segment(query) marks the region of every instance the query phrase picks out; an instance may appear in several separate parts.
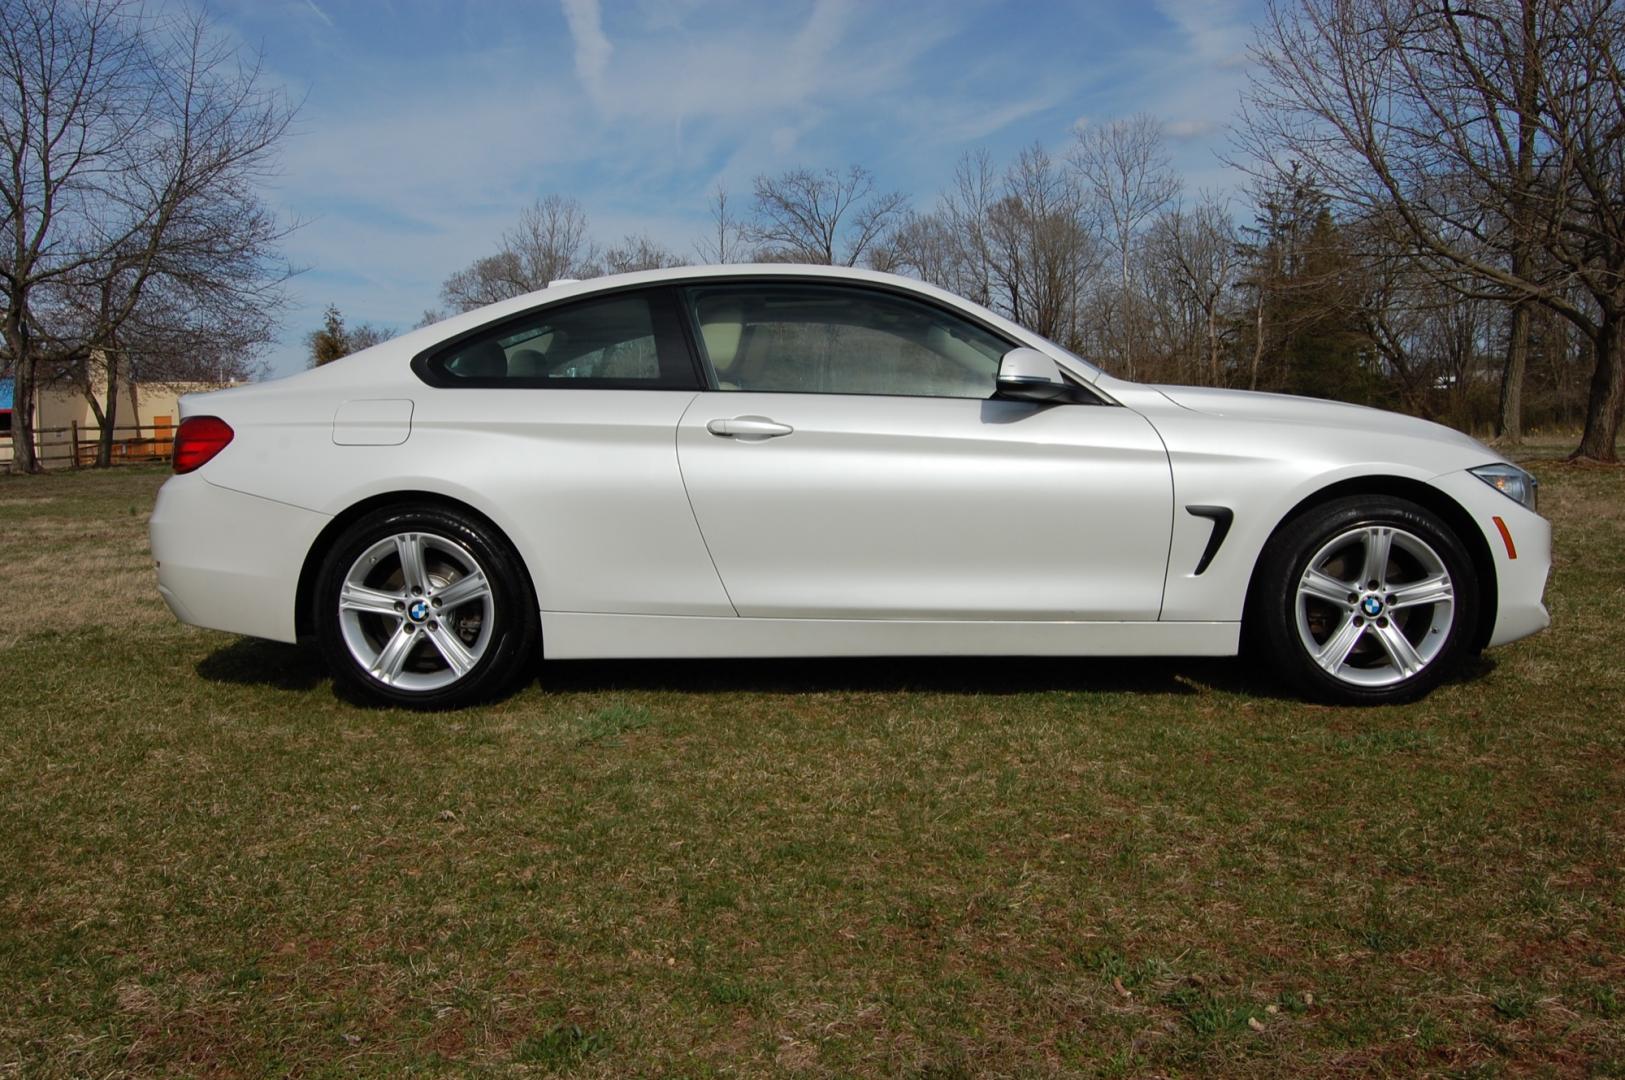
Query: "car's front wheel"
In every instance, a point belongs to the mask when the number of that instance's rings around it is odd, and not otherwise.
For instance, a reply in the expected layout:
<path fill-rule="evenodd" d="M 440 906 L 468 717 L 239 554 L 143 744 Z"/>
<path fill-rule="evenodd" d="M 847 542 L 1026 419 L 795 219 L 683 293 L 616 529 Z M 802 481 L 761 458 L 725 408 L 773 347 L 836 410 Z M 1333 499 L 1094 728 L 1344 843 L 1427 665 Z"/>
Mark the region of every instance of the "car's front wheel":
<path fill-rule="evenodd" d="M 509 544 L 484 521 L 452 509 L 391 507 L 361 518 L 342 533 L 329 551 L 318 576 L 315 600 L 317 641 L 338 684 L 359 697 L 380 703 L 422 709 L 453 708 L 493 697 L 509 689 L 535 656 L 539 617 L 527 578 Z"/>
<path fill-rule="evenodd" d="M 1428 692 L 1459 665 L 1468 652 L 1478 616 L 1479 589 L 1470 558 L 1448 525 L 1422 506 L 1396 498 L 1357 495 L 1314 507 L 1284 526 L 1265 549 L 1251 618 L 1281 673 L 1316 700 L 1352 704 L 1388 704 L 1412 701 Z"/>

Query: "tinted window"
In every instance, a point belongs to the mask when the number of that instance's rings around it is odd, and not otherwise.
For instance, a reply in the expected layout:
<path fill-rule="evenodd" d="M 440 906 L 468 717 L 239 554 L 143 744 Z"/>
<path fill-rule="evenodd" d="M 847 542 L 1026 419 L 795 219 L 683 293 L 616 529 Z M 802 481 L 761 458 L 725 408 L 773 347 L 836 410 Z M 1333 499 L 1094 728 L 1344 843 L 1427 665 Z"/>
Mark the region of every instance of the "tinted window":
<path fill-rule="evenodd" d="M 655 293 L 631 293 L 546 309 L 498 325 L 488 332 L 461 341 L 429 360 L 430 371 L 444 384 L 602 387 L 691 388 L 698 384 L 692 364 L 676 332 L 661 332 L 672 321 Z"/>
<path fill-rule="evenodd" d="M 840 286 L 777 284 L 700 286 L 686 293 L 704 351 L 722 390 L 986 398 L 994 392 L 999 360 L 1012 345 L 974 324 L 933 306 L 882 292 Z"/>

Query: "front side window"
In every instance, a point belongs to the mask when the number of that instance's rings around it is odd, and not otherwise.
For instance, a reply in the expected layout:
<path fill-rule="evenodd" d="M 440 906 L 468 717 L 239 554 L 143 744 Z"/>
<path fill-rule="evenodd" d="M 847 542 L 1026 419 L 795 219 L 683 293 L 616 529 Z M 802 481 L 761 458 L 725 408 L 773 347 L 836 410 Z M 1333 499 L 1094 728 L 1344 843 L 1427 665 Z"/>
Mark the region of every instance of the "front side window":
<path fill-rule="evenodd" d="M 584 388 L 696 388 L 699 382 L 671 314 L 655 293 L 623 293 L 533 312 L 462 340 L 428 359 L 426 375 L 440 385 Z"/>
<path fill-rule="evenodd" d="M 701 345 L 721 389 L 741 391 L 982 398 L 993 395 L 1000 359 L 1013 345 L 975 324 L 934 306 L 880 291 L 822 284 L 769 283 L 755 285 L 727 284 L 692 287 L 685 293 Z"/>

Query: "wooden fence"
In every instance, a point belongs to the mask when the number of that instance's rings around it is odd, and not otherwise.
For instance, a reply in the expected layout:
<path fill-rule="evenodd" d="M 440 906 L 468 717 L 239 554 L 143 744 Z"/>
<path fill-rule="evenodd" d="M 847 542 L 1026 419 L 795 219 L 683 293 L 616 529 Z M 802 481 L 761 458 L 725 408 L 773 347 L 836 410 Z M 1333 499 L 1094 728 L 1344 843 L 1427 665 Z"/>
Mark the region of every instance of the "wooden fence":
<path fill-rule="evenodd" d="M 35 429 L 36 457 L 45 468 L 83 468 L 96 464 L 100 432 L 97 427 L 74 423 L 67 427 Z M 168 461 L 172 455 L 175 423 L 160 418 L 160 422 L 144 425 L 118 425 L 114 427 L 110 462 L 115 465 Z M 0 454 L 7 455 L 0 468 L 9 474 L 14 468 L 14 455 L 10 439 L 0 439 Z"/>

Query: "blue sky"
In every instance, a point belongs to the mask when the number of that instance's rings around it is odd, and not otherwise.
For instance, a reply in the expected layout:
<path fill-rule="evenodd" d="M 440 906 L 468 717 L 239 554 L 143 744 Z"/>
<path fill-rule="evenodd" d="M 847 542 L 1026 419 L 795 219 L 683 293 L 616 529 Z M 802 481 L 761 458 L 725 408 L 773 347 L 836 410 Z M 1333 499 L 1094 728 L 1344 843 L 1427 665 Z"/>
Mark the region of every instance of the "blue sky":
<path fill-rule="evenodd" d="M 641 231 L 684 253 L 706 226 L 709 195 L 720 182 L 744 207 L 754 175 L 799 166 L 866 165 L 884 187 L 909 191 L 922 208 L 932 203 L 963 152 L 985 146 L 1001 164 L 1034 140 L 1063 151 L 1077 126 L 1145 111 L 1161 120 L 1188 192 L 1229 190 L 1237 180 L 1218 160 L 1245 75 L 1245 52 L 1262 0 L 1157 0 L 1129 5 L 889 0 L 534 0 L 528 3 L 491 0 L 218 0 L 213 9 L 222 30 L 263 52 L 268 74 L 304 102 L 270 199 L 304 224 L 285 245 L 292 262 L 309 269 L 294 280 L 281 343 L 268 355 L 275 375 L 304 367 L 303 337 L 330 301 L 350 320 L 404 330 L 436 303 L 441 280 L 492 248 L 523 205 L 549 192 L 574 196 L 585 206 L 601 243 Z"/>

